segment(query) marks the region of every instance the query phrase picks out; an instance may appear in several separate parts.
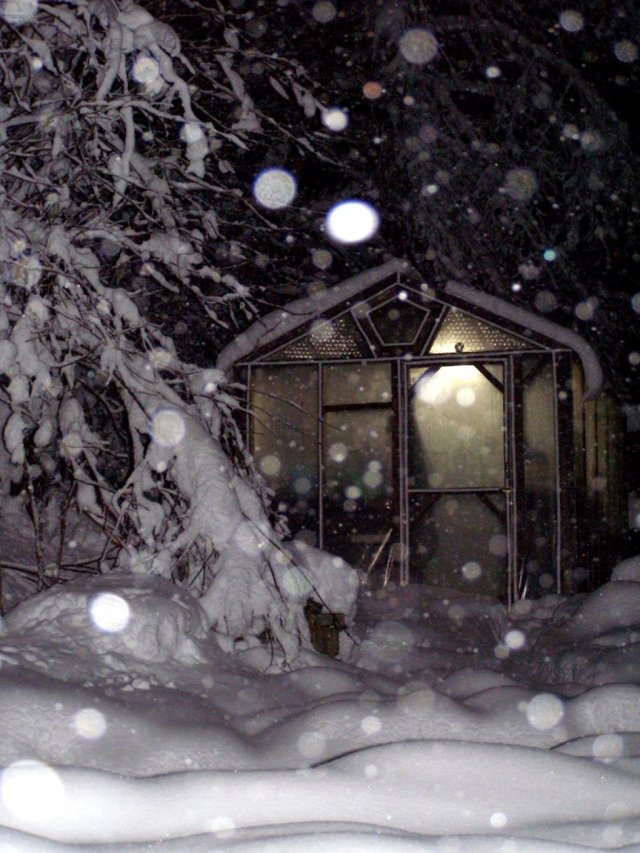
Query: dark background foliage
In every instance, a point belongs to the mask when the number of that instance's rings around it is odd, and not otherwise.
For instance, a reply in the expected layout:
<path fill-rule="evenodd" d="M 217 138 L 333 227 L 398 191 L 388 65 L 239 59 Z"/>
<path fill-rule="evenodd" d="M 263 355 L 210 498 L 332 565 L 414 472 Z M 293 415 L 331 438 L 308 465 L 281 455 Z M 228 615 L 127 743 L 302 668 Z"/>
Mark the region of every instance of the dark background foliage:
<path fill-rule="evenodd" d="M 219 191 L 208 198 L 217 211 L 220 237 L 205 249 L 217 263 L 248 287 L 259 313 L 307 291 L 310 284 L 329 285 L 390 255 L 406 255 L 433 286 L 454 278 L 527 306 L 585 335 L 601 355 L 611 384 L 624 399 L 637 398 L 637 326 L 639 250 L 638 241 L 640 96 L 638 62 L 620 61 L 626 42 L 638 46 L 638 10 L 632 2 L 589 1 L 569 4 L 570 24 L 581 14 L 583 26 L 574 32 L 561 25 L 558 4 L 452 0 L 434 3 L 399 0 L 335 3 L 336 15 L 328 22 L 318 21 L 314 2 L 237 0 L 223 3 L 169 0 L 153 11 L 181 33 L 185 53 L 193 60 L 199 113 L 228 132 L 242 119 L 239 104 L 220 65 L 221 44 L 242 79 L 260 122 L 246 151 L 226 140 L 217 155 L 228 158 L 229 170 L 218 177 Z M 329 244 L 321 223 L 330 203 L 346 197 L 366 198 L 378 207 L 384 224 L 370 244 L 348 248 Z M 298 181 L 298 195 L 292 207 L 274 213 L 256 208 L 249 190 L 254 176 L 268 165 L 289 169 Z M 398 51 L 398 38 L 409 28 L 427 28 L 437 37 L 439 51 L 433 62 L 409 64 Z M 307 116 L 293 91 L 294 83 L 326 107 L 337 105 L 349 111 L 349 128 L 334 134 L 322 125 L 319 109 Z M 226 330 L 199 328 L 194 358 L 213 359 L 219 346 L 248 321 L 237 309 Z M 324 271 L 313 265 L 313 249 L 330 247 L 334 262 Z M 383 92 L 376 100 L 364 97 L 363 85 L 378 82 Z M 195 315 L 183 342 L 194 346 Z M 556 256 L 549 262 L 543 254 L 551 248 Z M 190 297 L 179 310 L 189 314 Z"/>

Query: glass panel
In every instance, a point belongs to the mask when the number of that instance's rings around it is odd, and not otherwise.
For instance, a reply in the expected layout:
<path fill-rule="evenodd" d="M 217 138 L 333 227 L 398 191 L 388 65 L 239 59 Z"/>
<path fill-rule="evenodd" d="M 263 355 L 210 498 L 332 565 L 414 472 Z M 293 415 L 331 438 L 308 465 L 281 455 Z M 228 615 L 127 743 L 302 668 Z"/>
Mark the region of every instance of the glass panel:
<path fill-rule="evenodd" d="M 410 502 L 410 520 L 409 549 L 411 568 L 416 580 L 435 586 L 504 598 L 507 592 L 507 544 L 504 499 L 503 495 L 480 496 L 472 494 L 457 494 L 429 495 L 412 495 Z"/>
<path fill-rule="evenodd" d="M 353 565 L 366 567 L 396 522 L 392 517 L 393 497 L 392 472 L 392 413 L 390 409 L 364 409 L 325 413 L 325 446 L 324 459 L 325 487 L 323 507 L 324 517 L 324 545 L 327 550 L 341 556 Z"/>
<path fill-rule="evenodd" d="M 389 344 L 409 344 L 413 343 L 428 313 L 424 310 L 410 303 L 398 299 L 381 306 L 370 312 L 369 316 L 383 342 Z"/>
<path fill-rule="evenodd" d="M 409 440 L 409 488 L 420 489 L 481 488 L 501 488 L 504 484 L 503 393 L 473 365 L 415 367 L 409 370 L 410 389 Z M 492 375 L 503 381 L 503 365 L 491 365 Z"/>
<path fill-rule="evenodd" d="M 257 467 L 275 493 L 275 506 L 287 514 L 292 534 L 309 530 L 308 540 L 313 543 L 317 542 L 318 470 L 318 415 L 317 406 L 318 390 L 317 367 L 304 365 L 282 367 L 253 367 L 251 373 L 251 407 L 252 415 L 251 448 Z"/>
<path fill-rule="evenodd" d="M 372 355 L 370 349 L 362 337 L 351 317 L 346 314 L 331 321 L 320 319 L 313 324 L 309 334 L 269 355 L 266 360 L 291 361 L 368 357 Z"/>
<path fill-rule="evenodd" d="M 523 360 L 523 370 L 525 377 L 523 387 L 523 428 L 524 450 L 523 473 L 524 496 L 522 510 L 524 514 L 523 537 L 523 550 L 527 580 L 527 594 L 534 597 L 556 589 L 555 553 L 557 520 L 556 445 L 554 410 L 555 399 L 553 370 L 551 359 L 545 357 L 542 363 L 539 358 L 528 358 Z"/>
<path fill-rule="evenodd" d="M 475 317 L 455 309 L 450 309 L 439 329 L 434 341 L 429 349 L 430 353 L 476 352 L 497 351 L 531 348 L 533 344 L 513 336 L 498 328 L 482 321 Z"/>
<path fill-rule="evenodd" d="M 323 389 L 324 403 L 328 405 L 379 402 L 390 403 L 391 399 L 391 380 L 390 363 L 377 363 L 343 364 L 323 367 Z"/>

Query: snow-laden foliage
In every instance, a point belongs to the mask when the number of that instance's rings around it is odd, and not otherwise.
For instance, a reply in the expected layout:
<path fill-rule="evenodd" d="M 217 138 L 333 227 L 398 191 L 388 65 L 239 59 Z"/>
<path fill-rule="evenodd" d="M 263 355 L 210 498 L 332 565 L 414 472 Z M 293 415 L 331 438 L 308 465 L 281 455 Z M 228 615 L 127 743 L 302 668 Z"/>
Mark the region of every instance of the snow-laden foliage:
<path fill-rule="evenodd" d="M 90 569 L 150 572 L 182 581 L 200 595 L 215 581 L 207 600 L 214 625 L 229 640 L 267 630 L 291 658 L 308 632 L 302 615 L 306 597 L 288 595 L 280 580 L 292 561 L 268 515 L 265 488 L 256 479 L 233 417 L 237 402 L 218 371 L 195 368 L 179 359 L 173 341 L 144 317 L 134 283 L 144 280 L 171 294 L 189 293 L 213 323 L 231 303 L 251 314 L 249 299 L 234 277 L 208 264 L 201 251 L 205 232 L 217 236 L 216 213 L 203 192 L 209 170 L 227 168 L 215 152 L 220 145 L 214 125 L 199 115 L 187 77 L 194 71 L 173 28 L 137 4 L 84 0 L 44 4 L 16 2 L 3 4 L 0 171 L 2 175 L 0 219 L 0 424 L 4 446 L 0 469 L 3 495 L 22 499 L 34 530 L 35 571 L 40 589 L 76 568 L 62 558 L 66 515 L 81 512 L 103 531 L 103 547 Z M 219 60 L 232 90 L 242 103 L 243 119 L 234 129 L 235 145 L 246 147 L 240 136 L 254 129 L 257 120 L 224 45 Z M 59 556 L 53 565 L 45 559 L 45 517 L 54 499 L 60 508 Z"/>
<path fill-rule="evenodd" d="M 225 258 L 248 279 L 253 267 L 254 292 L 272 307 L 306 291 L 313 294 L 385 260 L 385 252 L 408 259 L 436 289 L 452 279 L 520 304 L 581 333 L 598 352 L 610 380 L 624 396 L 633 395 L 639 360 L 637 342 L 638 184 L 639 51 L 637 9 L 632 0 L 581 4 L 565 9 L 550 0 L 528 3 L 505 0 L 373 0 L 359 3 L 323 4 L 333 13 L 318 15 L 312 2 L 202 4 L 196 0 L 166 0 L 191 50 L 208 115 L 223 116 L 250 141 L 249 151 L 225 157 L 237 173 L 223 178 L 235 190 L 264 168 L 297 185 L 295 200 L 285 208 L 260 208 L 261 223 L 239 210 L 224 217 L 224 231 L 233 233 Z M 351 199 L 369 202 L 381 219 L 374 238 L 354 246 L 333 239 L 326 215 L 333 205 Z M 222 28 L 228 33 L 224 70 L 217 59 Z M 232 88 L 226 70 L 242 78 Z"/>

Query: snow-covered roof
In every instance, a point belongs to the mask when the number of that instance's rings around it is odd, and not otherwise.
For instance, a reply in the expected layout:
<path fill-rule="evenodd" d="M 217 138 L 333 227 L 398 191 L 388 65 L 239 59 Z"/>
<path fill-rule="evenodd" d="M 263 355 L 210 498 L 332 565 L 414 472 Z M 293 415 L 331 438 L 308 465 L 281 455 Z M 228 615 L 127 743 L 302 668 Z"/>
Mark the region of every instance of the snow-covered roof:
<path fill-rule="evenodd" d="M 407 271 L 411 268 L 406 261 L 392 259 L 386 263 L 353 276 L 319 294 L 303 297 L 290 302 L 282 308 L 273 311 L 256 321 L 221 351 L 217 361 L 217 367 L 224 371 L 246 358 L 256 350 L 271 343 L 350 298 L 357 295 L 369 287 L 397 272 Z"/>
<path fill-rule="evenodd" d="M 490 295 L 469 286 L 451 280 L 445 287 L 445 293 L 456 297 L 496 315 L 540 334 L 574 351 L 581 361 L 585 377 L 585 398 L 592 398 L 598 395 L 602 389 L 603 375 L 599 360 L 594 350 L 581 336 L 567 328 L 498 297 Z"/>
<path fill-rule="evenodd" d="M 299 298 L 259 319 L 222 350 L 217 361 L 217 368 L 227 372 L 233 365 L 246 359 L 255 351 L 276 342 L 281 338 L 307 323 L 396 273 L 409 273 L 412 268 L 407 261 L 394 258 L 378 266 L 355 275 L 321 293 Z M 474 306 L 526 329 L 536 332 L 576 353 L 582 364 L 585 376 L 585 398 L 596 397 L 602 389 L 603 374 L 599 360 L 594 350 L 581 336 L 565 327 L 500 298 L 455 281 L 445 284 L 444 293 L 470 306 Z"/>

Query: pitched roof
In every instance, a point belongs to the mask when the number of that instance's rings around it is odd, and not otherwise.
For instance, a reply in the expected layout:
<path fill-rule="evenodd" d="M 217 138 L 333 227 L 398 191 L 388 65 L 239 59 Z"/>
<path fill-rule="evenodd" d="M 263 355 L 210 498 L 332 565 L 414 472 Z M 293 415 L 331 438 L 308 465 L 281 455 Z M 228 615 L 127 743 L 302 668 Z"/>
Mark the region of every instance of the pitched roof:
<path fill-rule="evenodd" d="M 278 340 L 346 301 L 354 298 L 372 286 L 398 273 L 415 273 L 407 261 L 394 258 L 381 265 L 357 274 L 319 294 L 299 298 L 257 320 L 222 350 L 217 358 L 217 367 L 226 372 L 235 364 L 246 359 L 254 352 L 271 344 L 277 344 Z M 444 294 L 453 297 L 458 305 L 462 303 L 508 321 L 526 330 L 539 333 L 548 339 L 576 353 L 582 364 L 585 376 L 585 397 L 595 397 L 601 392 L 603 378 L 602 369 L 596 353 L 580 335 L 563 326 L 505 300 L 459 282 L 451 281 L 444 286 Z"/>

